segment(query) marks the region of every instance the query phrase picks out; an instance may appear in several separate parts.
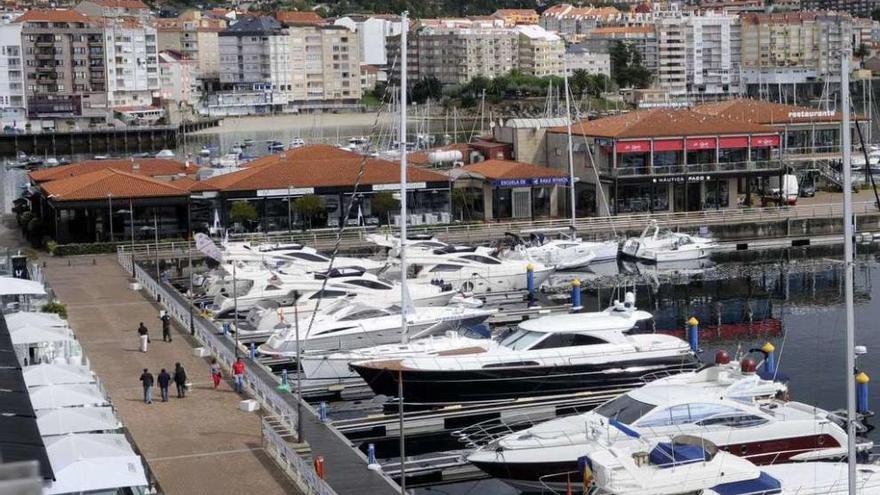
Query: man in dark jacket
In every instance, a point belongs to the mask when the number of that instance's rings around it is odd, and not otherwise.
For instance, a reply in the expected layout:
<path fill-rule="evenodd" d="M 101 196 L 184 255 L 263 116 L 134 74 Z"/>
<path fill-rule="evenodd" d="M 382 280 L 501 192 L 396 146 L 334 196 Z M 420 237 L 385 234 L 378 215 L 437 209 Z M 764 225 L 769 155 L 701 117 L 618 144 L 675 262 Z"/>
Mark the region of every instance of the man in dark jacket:
<path fill-rule="evenodd" d="M 152 388 L 154 384 L 154 378 L 152 374 L 145 368 L 140 378 L 143 386 L 144 401 L 147 405 L 152 403 Z"/>
<path fill-rule="evenodd" d="M 162 312 L 159 318 L 161 320 L 162 328 L 163 341 L 171 342 L 172 340 L 170 330 L 170 323 L 171 319 L 167 311 L 162 311 Z"/>
<path fill-rule="evenodd" d="M 179 362 L 175 364 L 174 379 L 177 389 L 178 398 L 184 398 L 186 393 L 186 385 L 187 377 L 186 372 L 182 365 Z"/>
<path fill-rule="evenodd" d="M 158 384 L 160 388 L 160 393 L 162 402 L 168 402 L 168 391 L 171 379 L 171 375 L 165 370 L 167 369 L 162 368 L 157 378 Z"/>

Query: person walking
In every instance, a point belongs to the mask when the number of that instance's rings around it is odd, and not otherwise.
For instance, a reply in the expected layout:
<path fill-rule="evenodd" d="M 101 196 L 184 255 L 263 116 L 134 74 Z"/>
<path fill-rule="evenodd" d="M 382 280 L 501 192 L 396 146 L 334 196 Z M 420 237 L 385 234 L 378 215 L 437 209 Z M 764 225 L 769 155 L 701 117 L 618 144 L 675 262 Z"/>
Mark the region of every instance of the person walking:
<path fill-rule="evenodd" d="M 140 352 L 146 353 L 148 349 L 149 340 L 148 329 L 141 321 L 137 331 L 139 335 L 140 341 Z"/>
<path fill-rule="evenodd" d="M 236 392 L 243 393 L 244 389 L 244 375 L 245 367 L 244 363 L 240 357 L 238 357 L 232 367 L 233 372 L 234 384 Z"/>
<path fill-rule="evenodd" d="M 143 388 L 144 401 L 147 405 L 152 403 L 152 388 L 154 384 L 154 378 L 152 374 L 145 368 L 140 378 Z"/>
<path fill-rule="evenodd" d="M 163 367 L 158 375 L 157 380 L 160 389 L 161 401 L 166 403 L 168 400 L 168 391 L 171 379 L 171 376 Z"/>
<path fill-rule="evenodd" d="M 179 363 L 175 363 L 174 380 L 177 390 L 178 398 L 185 398 L 186 394 L 186 385 L 187 377 L 186 372 L 182 365 L 178 362 Z"/>
<path fill-rule="evenodd" d="M 219 364 L 216 359 L 217 358 L 212 358 L 210 368 L 212 380 L 213 381 L 214 389 L 217 389 L 222 379 L 221 368 Z"/>
<path fill-rule="evenodd" d="M 161 310 L 159 319 L 161 320 L 162 328 L 163 342 L 171 342 L 172 340 L 170 330 L 170 323 L 171 319 L 166 310 Z"/>

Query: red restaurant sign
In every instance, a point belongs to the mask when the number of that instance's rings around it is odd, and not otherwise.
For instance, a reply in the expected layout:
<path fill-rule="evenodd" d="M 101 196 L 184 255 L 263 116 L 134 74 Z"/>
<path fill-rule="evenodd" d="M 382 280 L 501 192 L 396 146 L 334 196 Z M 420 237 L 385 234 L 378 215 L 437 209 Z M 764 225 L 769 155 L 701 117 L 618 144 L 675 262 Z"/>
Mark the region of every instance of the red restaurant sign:
<path fill-rule="evenodd" d="M 616 141 L 616 151 L 619 153 L 650 152 L 650 140 L 639 140 L 637 141 Z"/>
<path fill-rule="evenodd" d="M 778 135 L 760 135 L 756 136 L 751 136 L 751 147 L 778 147 L 780 143 L 780 139 Z"/>
<path fill-rule="evenodd" d="M 728 136 L 726 137 L 720 137 L 719 146 L 722 148 L 748 148 L 748 136 Z"/>
<path fill-rule="evenodd" d="M 716 146 L 716 138 L 712 137 L 713 138 L 691 138 L 687 139 L 687 150 L 697 150 L 714 149 Z"/>

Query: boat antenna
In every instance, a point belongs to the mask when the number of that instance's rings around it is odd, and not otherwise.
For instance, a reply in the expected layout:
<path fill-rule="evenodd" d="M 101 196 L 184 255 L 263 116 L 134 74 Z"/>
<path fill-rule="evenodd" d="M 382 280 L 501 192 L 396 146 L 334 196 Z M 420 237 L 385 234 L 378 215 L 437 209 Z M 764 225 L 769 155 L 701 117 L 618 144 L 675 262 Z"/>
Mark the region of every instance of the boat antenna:
<path fill-rule="evenodd" d="M 848 494 L 853 495 L 857 494 L 856 423 L 855 373 L 854 296 L 854 263 L 853 242 L 854 228 L 852 215 L 851 142 L 849 91 L 849 57 L 845 50 L 841 50 L 840 56 L 841 62 L 841 107 L 842 117 L 841 140 L 843 181 L 844 260 L 846 324 L 846 349 L 847 429 Z"/>
<path fill-rule="evenodd" d="M 567 145 L 568 156 L 570 200 L 571 227 L 573 231 L 576 230 L 576 224 L 575 181 L 573 157 L 572 129 L 571 131 L 572 121 L 571 117 L 570 96 L 569 81 L 567 65 L 565 57 L 563 57 L 564 90 L 565 94 Z"/>

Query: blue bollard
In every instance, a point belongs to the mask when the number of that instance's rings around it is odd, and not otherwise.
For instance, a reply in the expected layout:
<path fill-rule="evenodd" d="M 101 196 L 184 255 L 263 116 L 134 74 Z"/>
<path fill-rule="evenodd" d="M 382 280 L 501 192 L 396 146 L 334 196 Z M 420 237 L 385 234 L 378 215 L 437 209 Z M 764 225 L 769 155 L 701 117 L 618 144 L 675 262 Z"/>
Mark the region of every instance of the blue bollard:
<path fill-rule="evenodd" d="M 687 334 L 688 340 L 690 347 L 694 353 L 699 353 L 699 322 L 695 317 L 691 317 L 687 322 L 688 328 Z"/>
<path fill-rule="evenodd" d="M 255 359 L 256 357 L 256 350 L 255 345 L 252 341 L 249 346 L 249 351 L 251 359 Z"/>
<path fill-rule="evenodd" d="M 579 312 L 583 309 L 581 301 L 581 283 L 579 279 L 575 278 L 572 282 L 571 294 L 572 303 L 571 312 Z"/>
<path fill-rule="evenodd" d="M 775 352 L 775 348 L 769 341 L 761 347 L 761 351 L 766 355 L 764 363 L 764 371 L 768 376 L 772 376 L 776 374 Z"/>
<path fill-rule="evenodd" d="M 868 398 L 869 390 L 869 377 L 865 372 L 860 372 L 855 376 L 856 384 L 856 390 L 857 412 L 862 414 L 869 413 L 869 408 Z"/>
<path fill-rule="evenodd" d="M 228 335 L 230 332 L 231 327 L 229 322 L 223 322 L 222 327 L 222 331 L 223 335 Z"/>
<path fill-rule="evenodd" d="M 328 419 L 327 403 L 322 401 L 319 405 L 319 420 L 322 422 L 326 422 Z"/>
<path fill-rule="evenodd" d="M 534 266 L 534 265 L 530 263 L 526 266 L 527 273 L 527 277 L 528 305 L 531 306 L 534 304 L 535 298 L 534 292 L 535 292 Z"/>
<path fill-rule="evenodd" d="M 375 451 L 375 446 L 373 443 L 369 443 L 368 446 L 367 456 L 368 458 L 368 464 L 377 464 L 376 456 Z"/>

